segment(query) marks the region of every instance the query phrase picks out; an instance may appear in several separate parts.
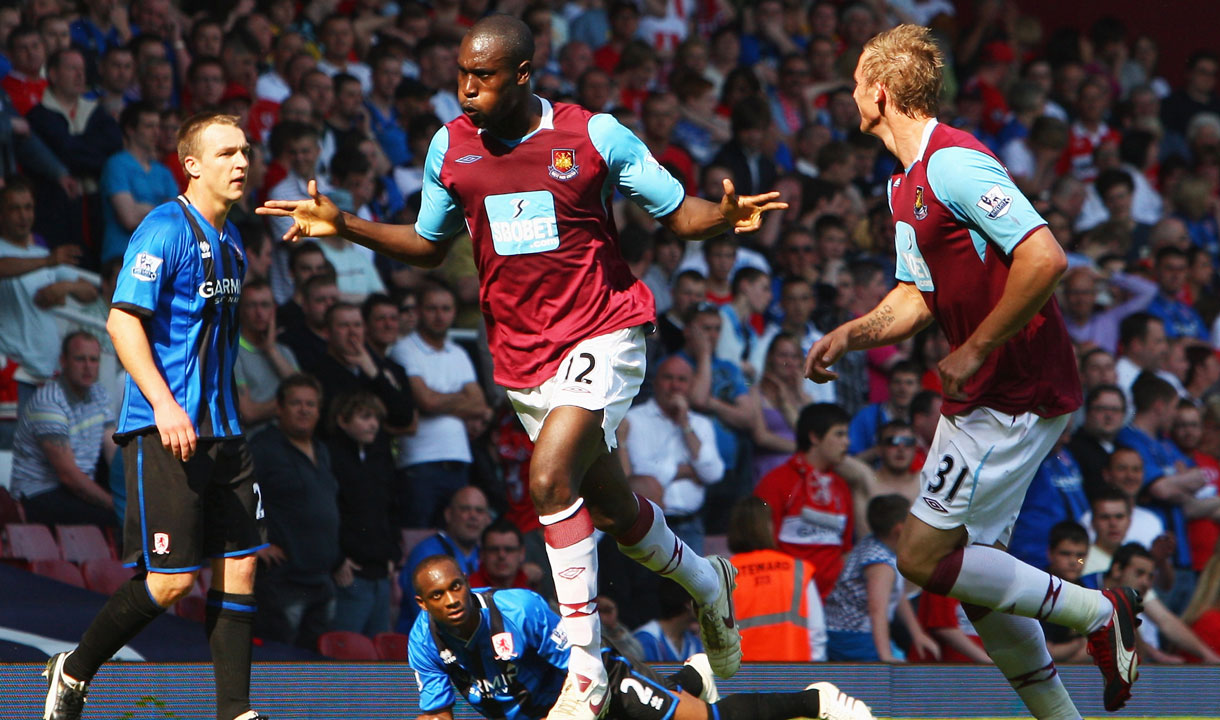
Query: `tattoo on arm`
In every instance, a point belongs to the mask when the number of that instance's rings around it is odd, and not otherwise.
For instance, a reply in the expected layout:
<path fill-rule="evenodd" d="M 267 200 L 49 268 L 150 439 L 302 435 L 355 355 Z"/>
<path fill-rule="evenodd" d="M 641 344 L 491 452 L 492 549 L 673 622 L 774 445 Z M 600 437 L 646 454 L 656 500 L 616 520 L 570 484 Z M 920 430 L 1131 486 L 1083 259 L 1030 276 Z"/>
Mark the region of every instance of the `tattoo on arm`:
<path fill-rule="evenodd" d="M 882 338 L 885 332 L 896 320 L 895 314 L 892 307 L 888 304 L 883 304 L 863 318 L 858 330 L 860 340 L 869 343 L 876 342 Z"/>

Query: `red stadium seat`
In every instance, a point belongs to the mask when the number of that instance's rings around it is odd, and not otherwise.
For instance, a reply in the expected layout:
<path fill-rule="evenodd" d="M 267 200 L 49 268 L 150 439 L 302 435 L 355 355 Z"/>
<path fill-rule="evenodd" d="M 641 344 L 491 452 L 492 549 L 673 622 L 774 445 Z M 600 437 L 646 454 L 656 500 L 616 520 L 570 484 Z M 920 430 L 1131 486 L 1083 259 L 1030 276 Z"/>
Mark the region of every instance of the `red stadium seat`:
<path fill-rule="evenodd" d="M 108 559 L 96 559 L 87 561 L 82 566 L 82 571 L 85 581 L 85 586 L 89 589 L 107 595 L 113 594 L 119 587 L 130 579 L 134 573 L 134 569 L 124 567 L 120 561 Z"/>
<path fill-rule="evenodd" d="M 373 640 L 379 659 L 386 661 L 408 661 L 408 636 L 397 632 L 384 632 L 376 635 Z"/>
<path fill-rule="evenodd" d="M 206 608 L 206 602 L 205 598 L 194 595 L 190 595 L 178 601 L 174 607 L 175 614 L 182 618 L 201 623 L 205 622 Z"/>
<path fill-rule="evenodd" d="M 60 549 L 47 526 L 40 524 L 10 524 L 4 527 L 3 533 L 6 537 L 4 545 L 4 556 L 30 562 L 38 560 L 63 560 Z"/>
<path fill-rule="evenodd" d="M 375 661 L 379 659 L 377 649 L 369 638 L 361 634 L 347 631 L 332 631 L 320 635 L 318 643 L 318 649 L 321 654 L 332 659 L 347 661 Z"/>
<path fill-rule="evenodd" d="M 35 574 L 77 587 L 82 588 L 86 587 L 84 578 L 80 570 L 72 563 L 65 560 L 39 560 L 31 562 L 31 569 Z"/>
<path fill-rule="evenodd" d="M 4 488 L 0 486 L 0 527 L 12 523 L 24 523 L 24 511 L 19 501 L 15 498 Z"/>
<path fill-rule="evenodd" d="M 56 525 L 55 529 L 64 559 L 72 562 L 81 563 L 89 560 L 100 559 L 115 560 L 114 556 L 102 530 L 98 527 L 93 525 Z"/>

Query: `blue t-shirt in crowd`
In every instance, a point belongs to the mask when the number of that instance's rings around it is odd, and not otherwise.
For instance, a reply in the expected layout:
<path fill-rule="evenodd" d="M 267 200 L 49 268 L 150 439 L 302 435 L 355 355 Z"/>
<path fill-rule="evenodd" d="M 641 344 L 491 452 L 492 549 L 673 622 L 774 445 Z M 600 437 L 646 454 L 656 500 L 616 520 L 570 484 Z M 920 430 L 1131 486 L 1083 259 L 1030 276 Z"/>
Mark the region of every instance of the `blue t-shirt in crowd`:
<path fill-rule="evenodd" d="M 1180 300 L 1159 293 L 1146 307 L 1146 312 L 1160 318 L 1163 322 L 1165 333 L 1168 338 L 1191 337 L 1206 341 L 1210 340 L 1210 335 L 1206 326 L 1196 310 Z"/>
<path fill-rule="evenodd" d="M 154 159 L 147 170 L 129 151 L 123 150 L 111 156 L 104 164 L 100 181 L 104 224 L 104 229 L 101 259 L 103 263 L 122 257 L 132 233 L 121 227 L 111 199 L 112 195 L 127 193 L 137 202 L 155 206 L 172 199 L 178 194 L 178 186 L 169 168 Z"/>
<path fill-rule="evenodd" d="M 560 619 L 537 593 L 522 589 L 495 591 L 493 601 L 502 618 L 504 635 L 492 637 L 491 617 L 486 594 L 475 593 L 475 602 L 482 619 L 473 637 L 466 641 L 448 635 L 443 628 L 437 628 L 448 650 L 442 652 L 432 635 L 430 616 L 421 613 L 410 629 L 408 647 L 409 663 L 415 674 L 420 693 L 420 714 L 429 714 L 452 708 L 458 695 L 445 667 L 456 665 L 475 679 L 464 698 L 485 717 L 509 720 L 538 720 L 550 711 L 566 678 L 570 647 L 566 634 L 560 626 Z M 511 686 L 515 680 L 528 692 L 528 698 L 511 695 Z"/>
<path fill-rule="evenodd" d="M 866 406 L 857 412 L 850 422 L 849 429 L 849 454 L 857 455 L 874 447 L 877 443 L 880 430 L 891 419 L 885 409 L 885 403 L 875 403 Z"/>
<path fill-rule="evenodd" d="M 1045 571 L 1048 564 L 1049 534 L 1052 527 L 1061 521 L 1070 520 L 1079 522 L 1080 517 L 1090 508 L 1083 487 L 1083 478 L 1079 466 L 1066 447 L 1057 452 L 1052 452 L 1040 465 L 1027 491 L 1008 546 L 1009 553 L 1028 564 Z"/>
<path fill-rule="evenodd" d="M 1178 463 L 1187 468 L 1194 467 L 1195 463 L 1168 440 L 1154 438 L 1136 427 L 1128 425 L 1119 432 L 1116 438 L 1117 445 L 1135 450 L 1140 454 L 1144 468 L 1144 489 L 1161 477 L 1179 473 Z M 1159 502 L 1150 501 L 1149 508 L 1161 515 L 1167 529 L 1174 533 L 1177 545 L 1174 561 L 1176 568 L 1191 568 L 1190 545 L 1186 530 L 1186 519 L 1181 506 Z"/>

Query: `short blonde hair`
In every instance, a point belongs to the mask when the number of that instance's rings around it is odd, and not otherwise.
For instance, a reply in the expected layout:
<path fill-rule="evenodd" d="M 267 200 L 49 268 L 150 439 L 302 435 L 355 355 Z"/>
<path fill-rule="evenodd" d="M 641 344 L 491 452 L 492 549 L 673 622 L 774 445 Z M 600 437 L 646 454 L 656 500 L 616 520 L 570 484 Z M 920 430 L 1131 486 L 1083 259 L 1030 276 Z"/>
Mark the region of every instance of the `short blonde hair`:
<path fill-rule="evenodd" d="M 860 62 L 861 79 L 868 84 L 879 83 L 885 87 L 887 96 L 894 109 L 909 117 L 933 117 L 937 115 L 942 83 L 943 55 L 927 27 L 910 24 L 904 24 L 874 36 L 864 46 Z"/>
<path fill-rule="evenodd" d="M 180 164 L 184 165 L 188 156 L 199 157 L 199 140 L 204 130 L 212 125 L 225 125 L 240 128 L 240 118 L 235 115 L 230 115 L 213 112 L 202 112 L 192 116 L 181 123 L 177 135 L 177 151 Z"/>

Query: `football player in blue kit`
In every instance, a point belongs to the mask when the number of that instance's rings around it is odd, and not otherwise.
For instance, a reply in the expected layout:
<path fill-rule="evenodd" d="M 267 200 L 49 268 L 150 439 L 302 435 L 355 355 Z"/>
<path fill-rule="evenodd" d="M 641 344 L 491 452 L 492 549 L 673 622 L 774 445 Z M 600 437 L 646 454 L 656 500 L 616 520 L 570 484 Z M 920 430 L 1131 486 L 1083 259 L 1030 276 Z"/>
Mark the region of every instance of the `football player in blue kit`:
<path fill-rule="evenodd" d="M 539 720 L 549 715 L 566 678 L 570 644 L 557 616 L 540 595 L 528 590 L 473 591 L 452 556 L 436 555 L 423 559 L 412 577 L 421 609 L 409 637 L 409 660 L 420 690 L 420 720 L 452 720 L 455 700 L 460 696 L 485 717 L 498 720 Z M 695 656 L 677 673 L 662 680 L 645 667 L 638 668 L 610 647 L 600 653 L 609 679 L 604 716 L 618 720 L 786 720 L 790 718 L 832 718 L 836 720 L 872 720 L 870 708 L 826 682 L 815 683 L 799 693 L 744 693 L 719 698 L 706 657 Z"/>

